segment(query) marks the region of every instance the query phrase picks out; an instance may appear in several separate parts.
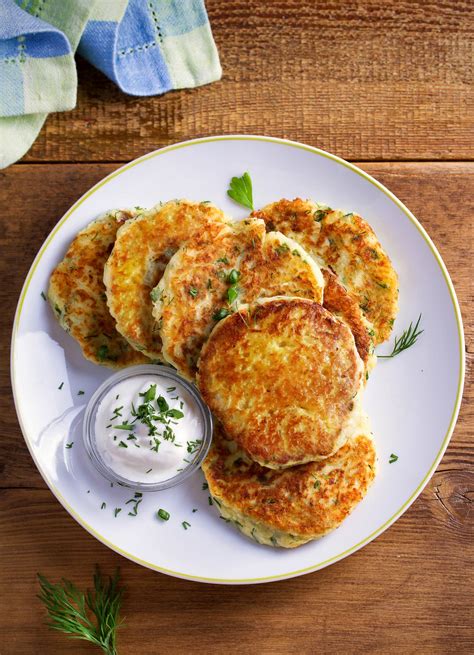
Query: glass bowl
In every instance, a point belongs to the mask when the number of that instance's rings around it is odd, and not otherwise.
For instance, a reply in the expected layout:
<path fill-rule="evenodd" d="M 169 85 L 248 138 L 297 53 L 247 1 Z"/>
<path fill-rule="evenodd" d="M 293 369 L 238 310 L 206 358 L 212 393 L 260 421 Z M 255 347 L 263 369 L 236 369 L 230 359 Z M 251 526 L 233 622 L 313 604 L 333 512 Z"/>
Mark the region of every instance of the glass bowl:
<path fill-rule="evenodd" d="M 83 436 L 85 448 L 94 466 L 104 477 L 110 481 L 137 491 L 158 491 L 171 488 L 182 483 L 197 471 L 208 452 L 212 440 L 213 424 L 211 412 L 202 399 L 196 387 L 181 376 L 173 369 L 165 365 L 151 364 L 128 367 L 110 376 L 95 392 L 89 401 L 85 411 L 83 427 Z M 202 417 L 202 439 L 199 449 L 193 454 L 193 458 L 186 468 L 169 478 L 162 481 L 157 481 L 149 483 L 127 479 L 116 472 L 105 462 L 97 446 L 95 431 L 95 423 L 98 407 L 105 395 L 116 385 L 124 380 L 138 376 L 154 376 L 169 382 L 176 382 L 186 390 L 194 402 Z"/>

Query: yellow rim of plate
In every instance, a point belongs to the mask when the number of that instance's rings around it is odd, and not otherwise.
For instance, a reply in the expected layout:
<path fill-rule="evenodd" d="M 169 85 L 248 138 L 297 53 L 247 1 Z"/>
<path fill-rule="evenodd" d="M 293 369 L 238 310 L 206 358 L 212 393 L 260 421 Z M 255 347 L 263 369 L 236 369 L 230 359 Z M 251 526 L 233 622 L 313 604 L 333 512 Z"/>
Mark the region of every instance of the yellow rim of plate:
<path fill-rule="evenodd" d="M 374 539 L 393 523 L 412 503 L 421 492 L 429 480 L 445 451 L 454 429 L 462 398 L 465 365 L 464 350 L 464 338 L 461 313 L 453 285 L 443 260 L 427 233 L 415 217 L 401 201 L 383 185 L 371 176 L 356 166 L 332 154 L 318 148 L 285 139 L 253 135 L 230 135 L 209 137 L 191 140 L 168 146 L 143 156 L 118 169 L 96 184 L 75 203 L 55 226 L 43 244 L 30 269 L 21 292 L 14 320 L 11 349 L 11 376 L 15 407 L 22 432 L 31 455 L 40 473 L 51 491 L 75 520 L 100 541 L 116 552 L 135 562 L 154 570 L 179 578 L 203 582 L 227 584 L 239 584 L 267 582 L 287 579 L 303 574 L 313 572 L 338 561 L 353 553 Z M 311 566 L 279 575 L 245 579 L 210 578 L 190 575 L 162 567 L 141 559 L 119 548 L 93 529 L 67 502 L 45 475 L 31 448 L 18 410 L 14 363 L 15 342 L 25 297 L 34 273 L 40 261 L 57 232 L 83 202 L 111 180 L 144 161 L 169 152 L 183 148 L 218 141 L 246 141 L 244 140 L 269 142 L 305 150 L 334 161 L 347 168 L 366 180 L 390 198 L 415 226 L 431 250 L 441 270 L 449 290 L 457 322 L 459 342 L 459 378 L 456 399 L 448 428 L 440 449 L 426 475 L 406 502 L 382 525 L 362 540 L 341 553 Z"/>

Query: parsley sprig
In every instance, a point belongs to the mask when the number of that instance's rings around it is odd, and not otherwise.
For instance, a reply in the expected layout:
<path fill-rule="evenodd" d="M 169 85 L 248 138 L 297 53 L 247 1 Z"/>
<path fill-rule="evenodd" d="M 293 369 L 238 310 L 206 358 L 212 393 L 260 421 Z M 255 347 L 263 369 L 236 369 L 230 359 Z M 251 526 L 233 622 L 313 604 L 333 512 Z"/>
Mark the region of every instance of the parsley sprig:
<path fill-rule="evenodd" d="M 408 328 L 404 331 L 400 337 L 395 337 L 395 340 L 392 352 L 387 355 L 378 355 L 379 358 L 392 358 L 414 345 L 419 337 L 424 331 L 419 329 L 422 315 L 420 314 L 414 326 L 412 321 Z"/>
<path fill-rule="evenodd" d="M 116 646 L 116 630 L 120 626 L 119 615 L 123 591 L 119 586 L 119 573 L 118 568 L 113 577 L 103 578 L 97 566 L 93 579 L 94 585 L 94 593 L 89 590 L 82 592 L 70 581 L 63 579 L 57 584 L 50 583 L 44 576 L 38 574 L 41 592 L 38 596 L 45 606 L 49 617 L 49 626 L 53 629 L 66 634 L 72 638 L 88 641 L 100 647 L 106 655 L 117 655 Z"/>
<path fill-rule="evenodd" d="M 237 203 L 251 210 L 254 209 L 253 201 L 252 182 L 248 172 L 246 172 L 240 177 L 232 177 L 230 184 L 230 187 L 227 192 L 228 196 L 232 198 Z"/>

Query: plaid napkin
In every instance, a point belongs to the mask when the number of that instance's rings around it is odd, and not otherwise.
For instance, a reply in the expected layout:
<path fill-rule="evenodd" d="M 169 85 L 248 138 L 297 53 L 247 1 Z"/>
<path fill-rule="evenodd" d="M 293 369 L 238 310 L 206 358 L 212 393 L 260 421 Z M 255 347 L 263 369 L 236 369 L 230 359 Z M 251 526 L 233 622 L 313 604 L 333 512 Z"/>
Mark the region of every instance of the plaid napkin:
<path fill-rule="evenodd" d="M 0 168 L 6 167 L 24 155 L 33 143 L 49 112 L 71 110 L 76 105 L 77 75 L 74 56 L 76 50 L 114 82 L 126 93 L 138 96 L 158 95 L 173 89 L 196 87 L 220 79 L 222 73 L 203 0 L 0 0 Z"/>

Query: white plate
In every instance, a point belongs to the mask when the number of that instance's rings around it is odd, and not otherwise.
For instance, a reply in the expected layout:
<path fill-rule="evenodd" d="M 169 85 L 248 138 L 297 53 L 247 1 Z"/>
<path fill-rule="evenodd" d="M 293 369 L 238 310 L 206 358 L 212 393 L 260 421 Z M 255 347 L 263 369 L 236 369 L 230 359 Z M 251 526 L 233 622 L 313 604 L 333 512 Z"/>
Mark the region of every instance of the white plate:
<path fill-rule="evenodd" d="M 19 420 L 32 457 L 50 489 L 73 517 L 98 539 L 126 557 L 154 569 L 178 577 L 217 583 L 249 583 L 283 579 L 320 569 L 354 552 L 380 534 L 408 508 L 429 480 L 445 450 L 452 432 L 461 400 L 464 371 L 464 353 L 461 317 L 452 283 L 438 252 L 417 220 L 395 196 L 363 171 L 328 153 L 297 143 L 264 137 L 230 136 L 200 139 L 166 147 L 126 165 L 97 184 L 68 211 L 47 238 L 29 272 L 19 300 L 12 340 L 12 382 Z M 161 200 L 182 197 L 211 200 L 237 218 L 246 214 L 225 195 L 231 177 L 249 171 L 253 181 L 256 208 L 282 197 L 312 197 L 333 207 L 360 212 L 374 228 L 393 261 L 400 278 L 400 311 L 393 334 L 400 334 L 421 312 L 424 332 L 415 346 L 392 360 L 380 360 L 368 383 L 365 402 L 373 427 L 379 458 L 379 474 L 365 499 L 339 529 L 320 540 L 290 551 L 261 546 L 245 538 L 218 518 L 215 509 L 210 506 L 200 473 L 180 488 L 146 495 L 136 517 L 128 516 L 130 492 L 121 487 L 112 487 L 91 467 L 82 445 L 81 426 L 85 402 L 111 371 L 86 362 L 74 341 L 61 329 L 40 293 L 47 289 L 49 275 L 78 231 L 98 214 L 112 207 L 150 206 Z M 155 517 L 157 508 L 168 509 L 172 518 L 165 524 Z M 398 454 L 398 462 L 389 465 L 390 453 Z M 115 507 L 123 508 L 116 518 L 112 513 Z M 192 525 L 185 531 L 181 525 L 184 520 Z M 388 344 L 378 350 L 388 351 Z"/>

